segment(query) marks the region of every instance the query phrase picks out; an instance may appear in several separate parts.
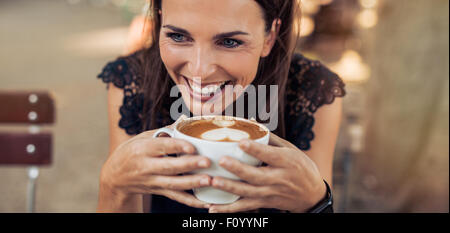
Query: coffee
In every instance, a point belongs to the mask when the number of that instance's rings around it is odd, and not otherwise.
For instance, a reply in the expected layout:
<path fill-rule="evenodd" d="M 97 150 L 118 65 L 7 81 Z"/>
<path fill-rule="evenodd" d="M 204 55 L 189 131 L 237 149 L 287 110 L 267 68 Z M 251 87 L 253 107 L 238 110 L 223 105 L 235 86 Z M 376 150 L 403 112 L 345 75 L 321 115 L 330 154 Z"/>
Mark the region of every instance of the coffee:
<path fill-rule="evenodd" d="M 229 179 L 240 180 L 240 177 L 220 166 L 218 161 L 224 156 L 229 156 L 240 161 L 245 164 L 256 167 L 261 165 L 262 161 L 242 151 L 238 143 L 231 143 L 238 141 L 243 138 L 253 139 L 254 143 L 259 143 L 263 145 L 268 145 L 270 136 L 269 131 L 265 126 L 243 118 L 224 116 L 195 116 L 195 117 L 179 120 L 174 129 L 168 127 L 157 130 L 152 137 L 157 137 L 162 133 L 168 134 L 171 137 L 184 140 L 192 144 L 196 150 L 196 154 L 209 158 L 211 162 L 211 167 L 199 169 L 190 172 L 187 174 L 206 174 L 212 177 L 220 176 Z M 239 195 L 209 186 L 196 188 L 192 189 L 195 197 L 204 202 L 216 204 L 229 204 L 237 201 L 240 197 Z"/>
<path fill-rule="evenodd" d="M 253 140 L 258 139 L 264 137 L 268 132 L 258 125 L 247 121 L 234 119 L 229 117 L 223 116 L 216 116 L 218 117 L 201 119 L 189 121 L 183 123 L 178 126 L 178 130 L 182 133 L 194 137 L 201 139 L 212 141 L 231 142 L 237 142 L 243 139 L 249 139 Z"/>

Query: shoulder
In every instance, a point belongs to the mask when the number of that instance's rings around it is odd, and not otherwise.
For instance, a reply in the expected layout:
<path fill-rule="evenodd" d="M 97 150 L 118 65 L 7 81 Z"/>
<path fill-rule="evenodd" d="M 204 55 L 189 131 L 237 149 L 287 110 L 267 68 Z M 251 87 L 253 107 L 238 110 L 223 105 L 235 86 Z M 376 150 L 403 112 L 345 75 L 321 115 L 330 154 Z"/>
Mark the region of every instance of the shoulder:
<path fill-rule="evenodd" d="M 136 52 L 129 55 L 116 57 L 116 59 L 107 63 L 103 68 L 101 72 L 96 76 L 100 79 L 105 83 L 112 83 L 117 87 L 123 89 L 130 85 L 134 84 L 138 85 L 142 83 L 142 74 L 143 64 L 141 57 L 145 50 L 141 50 Z"/>
<path fill-rule="evenodd" d="M 142 114 L 144 99 L 144 97 L 141 91 L 141 87 L 143 82 L 143 66 L 141 57 L 144 51 L 142 50 L 129 55 L 117 57 L 115 60 L 108 62 L 97 76 L 97 78 L 102 80 L 105 83 L 112 83 L 114 86 L 123 90 L 123 99 L 122 104 L 119 109 L 120 117 L 118 125 L 121 128 L 125 130 L 128 135 L 135 135 L 142 132 Z"/>
<path fill-rule="evenodd" d="M 316 112 L 321 106 L 332 104 L 337 97 L 342 97 L 346 95 L 345 84 L 339 76 L 324 65 L 320 61 L 308 59 L 301 54 L 295 54 L 291 61 L 289 75 L 286 90 L 286 102 L 285 115 L 287 126 L 287 138 L 301 149 L 307 151 L 310 147 L 310 143 L 314 138 L 313 126 L 315 122 Z"/>
<path fill-rule="evenodd" d="M 308 59 L 301 54 L 295 54 L 292 59 L 290 69 L 287 90 L 287 95 L 290 95 L 291 100 L 302 98 L 309 101 L 308 110 L 314 113 L 317 109 L 325 104 L 331 104 L 336 97 L 341 97 L 345 96 L 345 84 L 340 77 L 329 69 L 323 64 L 320 61 Z"/>

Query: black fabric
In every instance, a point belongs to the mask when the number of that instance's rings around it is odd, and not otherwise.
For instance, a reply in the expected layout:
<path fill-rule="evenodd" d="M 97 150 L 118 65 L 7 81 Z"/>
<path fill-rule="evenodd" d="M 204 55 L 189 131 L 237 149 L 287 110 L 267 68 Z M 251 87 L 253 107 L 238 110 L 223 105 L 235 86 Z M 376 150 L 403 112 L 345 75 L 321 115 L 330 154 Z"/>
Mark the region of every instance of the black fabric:
<path fill-rule="evenodd" d="M 325 104 L 331 104 L 336 97 L 343 97 L 345 94 L 344 83 L 336 74 L 332 72 L 318 61 L 313 61 L 306 58 L 300 54 L 296 54 L 292 59 L 286 93 L 286 100 L 287 104 L 285 109 L 287 140 L 295 145 L 302 150 L 310 150 L 310 143 L 314 138 L 314 133 L 312 130 L 314 123 L 314 114 L 319 108 Z"/>
<path fill-rule="evenodd" d="M 286 139 L 304 151 L 310 150 L 311 142 L 314 138 L 314 133 L 312 130 L 314 123 L 314 114 L 321 106 L 332 103 L 336 97 L 343 97 L 345 94 L 345 85 L 339 77 L 318 61 L 314 61 L 306 58 L 300 54 L 295 54 L 292 59 L 286 90 L 286 104 L 285 115 Z M 142 66 L 138 58 L 144 51 L 142 50 L 128 56 L 122 56 L 113 61 L 108 63 L 97 77 L 105 83 L 111 83 L 115 86 L 124 90 L 124 96 L 123 103 L 120 109 L 121 118 L 119 122 L 119 127 L 124 129 L 128 135 L 137 135 L 143 131 L 142 113 L 143 109 L 144 97 L 140 88 L 143 81 Z M 187 212 L 191 213 L 208 211 L 190 207 L 171 200 L 165 197 L 153 195 L 152 206 L 152 212 Z M 164 116 L 160 113 L 158 116 L 159 127 L 165 127 L 164 123 L 171 122 L 172 119 L 160 119 Z M 261 212 L 279 212 L 278 210 L 272 209 L 261 209 Z M 165 112 L 169 112 L 167 108 Z"/>

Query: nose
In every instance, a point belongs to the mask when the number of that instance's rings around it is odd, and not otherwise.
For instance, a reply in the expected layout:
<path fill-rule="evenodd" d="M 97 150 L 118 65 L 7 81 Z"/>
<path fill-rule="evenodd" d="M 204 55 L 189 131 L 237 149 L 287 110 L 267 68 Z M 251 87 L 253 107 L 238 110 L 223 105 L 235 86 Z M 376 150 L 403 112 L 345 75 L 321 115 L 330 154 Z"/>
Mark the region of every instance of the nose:
<path fill-rule="evenodd" d="M 217 67 L 215 63 L 215 56 L 214 54 L 209 48 L 201 46 L 196 46 L 188 62 L 188 69 L 191 75 L 191 77 L 203 80 L 208 77 L 215 72 L 216 72 Z"/>

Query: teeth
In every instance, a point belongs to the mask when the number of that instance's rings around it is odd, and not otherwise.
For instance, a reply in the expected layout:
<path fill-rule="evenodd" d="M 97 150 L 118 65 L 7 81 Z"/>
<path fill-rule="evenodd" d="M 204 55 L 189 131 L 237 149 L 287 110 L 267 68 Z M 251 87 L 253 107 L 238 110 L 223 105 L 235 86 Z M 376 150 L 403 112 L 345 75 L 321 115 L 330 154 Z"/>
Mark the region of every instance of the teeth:
<path fill-rule="evenodd" d="M 201 89 L 197 86 L 191 85 L 191 86 L 193 90 L 193 91 L 198 92 L 200 92 L 201 94 L 202 90 L 203 89 Z"/>
<path fill-rule="evenodd" d="M 190 82 L 191 87 L 194 92 L 200 93 L 203 95 L 209 95 L 214 93 L 219 89 L 227 82 L 225 81 L 217 84 L 209 85 L 205 87 L 201 88 L 201 87 Z"/>

